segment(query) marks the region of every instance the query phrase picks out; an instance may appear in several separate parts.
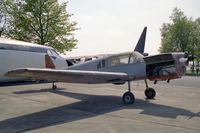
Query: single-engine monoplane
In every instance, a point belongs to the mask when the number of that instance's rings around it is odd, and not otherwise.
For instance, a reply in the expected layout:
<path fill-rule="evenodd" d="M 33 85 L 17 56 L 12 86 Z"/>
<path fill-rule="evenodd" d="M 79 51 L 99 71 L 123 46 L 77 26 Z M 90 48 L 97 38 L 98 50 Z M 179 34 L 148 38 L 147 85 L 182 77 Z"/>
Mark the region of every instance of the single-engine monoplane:
<path fill-rule="evenodd" d="M 156 91 L 152 88 L 148 87 L 147 80 L 148 79 L 155 82 L 155 83 L 160 80 L 165 80 L 168 82 L 173 79 L 181 78 L 185 74 L 188 57 L 184 52 L 180 52 L 160 54 L 152 56 L 144 56 L 144 48 L 146 36 L 147 27 L 145 27 L 134 50 L 135 51 L 106 56 L 98 59 L 79 64 L 60 69 L 53 69 L 31 68 L 19 68 L 10 71 L 5 74 L 6 76 L 15 77 L 23 77 L 38 80 L 47 80 L 53 82 L 52 88 L 55 89 L 57 88 L 54 82 L 63 82 L 71 83 L 92 84 L 111 83 L 117 85 L 121 84 L 128 83 L 128 91 L 124 93 L 123 98 L 123 102 L 126 104 L 130 104 L 134 103 L 135 99 L 134 95 L 131 91 L 131 81 L 144 80 L 146 85 L 145 95 L 149 99 L 153 99 L 156 95 Z"/>

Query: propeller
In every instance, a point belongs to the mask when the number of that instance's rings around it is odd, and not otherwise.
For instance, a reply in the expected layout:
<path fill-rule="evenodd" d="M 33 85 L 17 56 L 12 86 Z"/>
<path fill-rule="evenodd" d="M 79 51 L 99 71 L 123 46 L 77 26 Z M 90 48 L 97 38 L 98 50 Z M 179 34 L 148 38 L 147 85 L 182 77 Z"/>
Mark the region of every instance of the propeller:
<path fill-rule="evenodd" d="M 180 64 L 181 63 L 184 63 L 188 61 L 188 58 L 183 57 L 179 59 Z"/>
<path fill-rule="evenodd" d="M 186 51 L 184 57 L 180 58 L 179 61 L 179 62 L 183 63 L 187 62 L 188 64 L 189 61 L 193 61 L 196 57 L 197 58 L 196 56 L 192 54 L 188 54 Z"/>

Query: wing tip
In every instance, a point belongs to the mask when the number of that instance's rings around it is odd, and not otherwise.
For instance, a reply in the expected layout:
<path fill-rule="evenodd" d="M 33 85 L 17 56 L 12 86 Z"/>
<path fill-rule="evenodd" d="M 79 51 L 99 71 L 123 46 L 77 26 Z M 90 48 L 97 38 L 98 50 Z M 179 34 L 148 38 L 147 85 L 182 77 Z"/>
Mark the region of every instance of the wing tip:
<path fill-rule="evenodd" d="M 22 69 L 17 69 L 11 70 L 5 73 L 4 76 L 11 77 L 15 76 L 16 74 L 20 74 L 20 73 L 28 71 L 28 69 L 24 68 L 20 68 Z"/>

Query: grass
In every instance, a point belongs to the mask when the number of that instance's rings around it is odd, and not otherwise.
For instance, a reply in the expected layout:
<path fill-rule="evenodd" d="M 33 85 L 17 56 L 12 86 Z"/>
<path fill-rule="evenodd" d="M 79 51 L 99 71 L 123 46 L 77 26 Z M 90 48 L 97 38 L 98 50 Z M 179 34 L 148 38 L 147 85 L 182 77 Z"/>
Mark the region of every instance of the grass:
<path fill-rule="evenodd" d="M 200 77 L 200 70 L 198 74 L 198 76 L 195 70 L 193 74 L 191 70 L 186 70 L 186 74 L 184 75 L 191 76 L 196 76 Z"/>

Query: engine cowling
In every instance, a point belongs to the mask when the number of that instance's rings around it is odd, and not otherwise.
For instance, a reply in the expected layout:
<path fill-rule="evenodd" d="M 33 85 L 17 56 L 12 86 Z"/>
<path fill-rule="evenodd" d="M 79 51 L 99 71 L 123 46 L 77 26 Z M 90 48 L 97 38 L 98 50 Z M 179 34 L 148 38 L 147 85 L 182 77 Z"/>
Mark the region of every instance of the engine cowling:
<path fill-rule="evenodd" d="M 146 69 L 147 77 L 148 79 L 153 81 L 164 80 L 168 80 L 173 79 L 180 78 L 185 74 L 186 70 L 186 62 L 180 61 L 181 58 L 184 58 L 185 54 L 182 52 L 178 52 L 176 53 L 162 54 L 153 56 L 145 57 L 144 59 L 146 63 Z"/>

